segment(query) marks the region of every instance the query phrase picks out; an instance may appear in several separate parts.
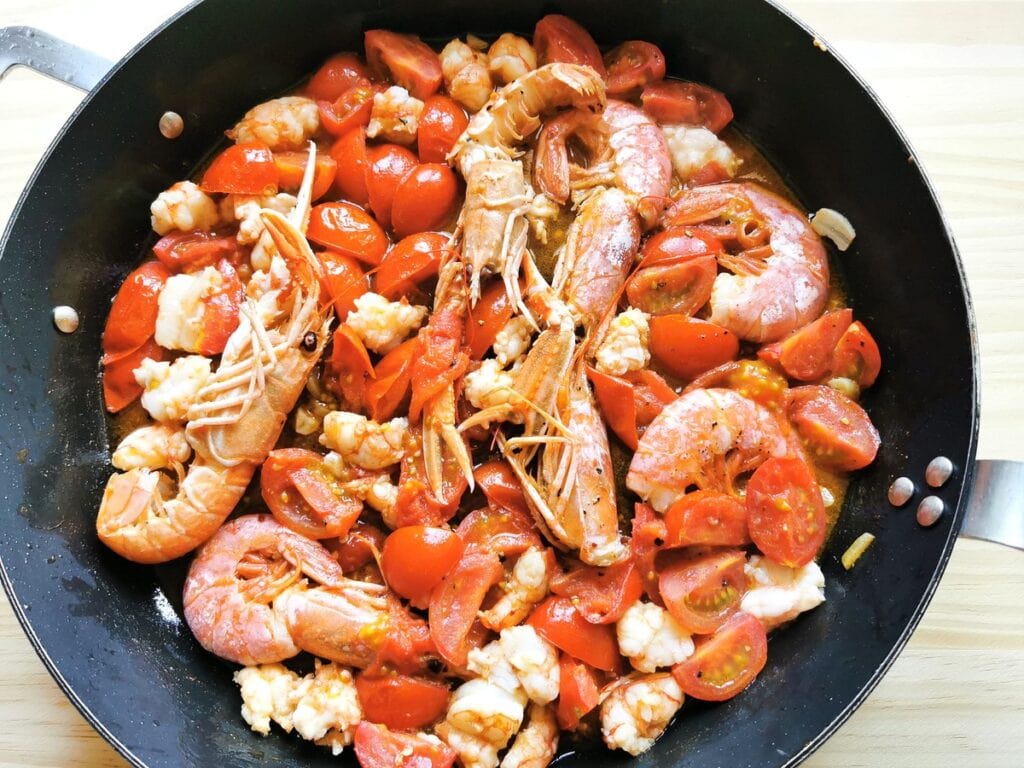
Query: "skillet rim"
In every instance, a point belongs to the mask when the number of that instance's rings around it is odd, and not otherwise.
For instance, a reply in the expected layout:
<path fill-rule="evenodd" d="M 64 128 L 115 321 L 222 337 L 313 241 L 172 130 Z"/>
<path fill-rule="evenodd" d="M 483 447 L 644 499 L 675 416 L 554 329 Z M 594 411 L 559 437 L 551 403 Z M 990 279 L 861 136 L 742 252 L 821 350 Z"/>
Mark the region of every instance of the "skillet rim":
<path fill-rule="evenodd" d="M 959 248 L 932 182 L 905 132 L 871 86 L 861 77 L 851 64 L 806 23 L 775 0 L 760 0 L 812 39 L 826 44 L 825 54 L 832 56 L 865 94 L 902 143 L 921 180 L 942 225 L 942 229 L 951 251 L 964 304 L 971 355 L 971 427 L 968 435 L 967 460 L 948 531 L 937 562 L 921 597 L 892 647 L 865 683 L 833 720 L 802 748 L 782 764 L 781 768 L 792 768 L 803 762 L 840 728 L 863 703 L 879 683 L 903 650 L 922 619 L 945 572 L 963 521 L 967 501 L 973 488 L 980 416 L 979 351 L 975 311 Z M 79 104 L 61 127 L 42 155 L 12 210 L 0 243 L 0 262 L 6 250 L 13 228 L 41 172 L 72 126 L 89 107 L 96 95 L 152 40 L 204 2 L 204 0 L 192 0 L 145 36 L 114 64 Z M 89 724 L 127 761 L 138 768 L 149 768 L 134 752 L 116 737 L 90 709 L 64 677 L 59 667 L 38 638 L 8 574 L 0 551 L 0 580 L 13 612 L 26 636 L 50 675 L 64 694 Z"/>

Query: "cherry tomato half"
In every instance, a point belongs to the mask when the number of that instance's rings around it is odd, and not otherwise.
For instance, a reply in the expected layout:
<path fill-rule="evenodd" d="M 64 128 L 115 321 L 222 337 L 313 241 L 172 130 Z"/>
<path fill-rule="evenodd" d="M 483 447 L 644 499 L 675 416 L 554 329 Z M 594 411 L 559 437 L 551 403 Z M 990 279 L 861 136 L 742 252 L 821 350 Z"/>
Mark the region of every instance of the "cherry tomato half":
<path fill-rule="evenodd" d="M 461 558 L 464 548 L 463 542 L 456 533 L 448 529 L 418 525 L 397 528 L 387 537 L 382 554 L 382 572 L 390 587 L 401 596 L 410 600 L 415 607 L 425 608 L 432 591 Z"/>
<path fill-rule="evenodd" d="M 736 358 L 739 351 L 739 339 L 730 330 L 709 322 L 676 314 L 655 316 L 650 319 L 650 352 L 660 366 L 681 379 L 689 380 L 708 370 Z"/>
<path fill-rule="evenodd" d="M 322 280 L 328 299 L 334 303 L 336 315 L 342 322 L 355 307 L 354 301 L 369 290 L 369 279 L 356 259 L 344 254 L 329 250 L 316 253 L 324 272 Z"/>
<path fill-rule="evenodd" d="M 334 101 L 353 86 L 368 78 L 368 74 L 360 58 L 357 54 L 349 52 L 342 52 L 329 57 L 310 79 L 305 88 L 306 95 L 310 98 L 317 101 Z"/>
<path fill-rule="evenodd" d="M 313 539 L 333 538 L 345 535 L 362 512 L 363 504 L 357 497 L 346 494 L 335 477 L 325 468 L 322 455 L 304 449 L 290 448 L 271 451 L 261 470 L 261 487 L 262 497 L 276 519 L 295 532 Z"/>
<path fill-rule="evenodd" d="M 355 684 L 364 719 L 394 729 L 410 730 L 425 727 L 440 719 L 444 714 L 448 705 L 449 689 L 443 682 L 401 674 L 389 674 L 378 676 L 362 673 L 356 677 Z"/>
<path fill-rule="evenodd" d="M 322 100 L 317 102 L 322 126 L 329 133 L 335 136 L 340 136 L 358 127 L 364 127 L 370 122 L 374 97 L 378 90 L 369 80 L 363 79 L 352 86 L 333 101 Z"/>
<path fill-rule="evenodd" d="M 800 381 L 817 381 L 830 371 L 834 352 L 839 341 L 852 322 L 852 309 L 845 308 L 826 313 L 816 320 L 802 327 L 781 341 L 766 345 L 759 350 L 758 357 L 764 361 L 777 363 L 790 378 Z"/>
<path fill-rule="evenodd" d="M 462 106 L 447 96 L 438 94 L 427 99 L 420 117 L 417 138 L 418 151 L 421 162 L 428 163 L 443 163 L 459 137 L 468 125 L 468 119 Z"/>
<path fill-rule="evenodd" d="M 114 299 L 107 320 L 103 337 L 103 351 L 106 359 L 121 356 L 138 348 L 154 335 L 158 310 L 159 295 L 171 274 L 165 265 L 157 261 L 149 261 L 137 268 L 125 278 Z"/>
<path fill-rule="evenodd" d="M 141 395 L 143 390 L 134 377 L 134 370 L 147 358 L 158 362 L 163 359 L 164 350 L 150 337 L 135 349 L 112 356 L 104 355 L 103 360 L 103 384 L 104 403 L 108 412 L 116 413 L 128 406 Z"/>
<path fill-rule="evenodd" d="M 513 507 L 501 507 L 489 506 L 469 513 L 458 525 L 457 532 L 466 544 L 467 548 L 474 547 L 489 550 L 506 557 L 521 554 L 531 547 L 541 547 L 543 543 L 529 515 Z"/>
<path fill-rule="evenodd" d="M 822 465 L 842 471 L 853 471 L 869 465 L 874 459 L 880 445 L 880 436 L 868 415 L 859 404 L 829 386 L 809 385 L 790 390 L 787 402 L 787 416 L 805 442 L 814 459 Z"/>
<path fill-rule="evenodd" d="M 359 765 L 363 768 L 451 768 L 457 755 L 453 749 L 439 740 L 426 738 L 421 735 L 390 731 L 387 727 L 375 724 L 367 720 L 362 720 L 356 728 L 354 738 L 354 749 Z"/>
<path fill-rule="evenodd" d="M 274 160 L 279 172 L 279 188 L 288 192 L 295 192 L 299 190 L 308 164 L 308 152 L 300 151 L 274 153 Z M 330 189 L 334 182 L 337 170 L 337 163 L 331 156 L 318 153 L 316 157 L 310 200 L 314 201 L 324 196 Z"/>
<path fill-rule="evenodd" d="M 233 259 L 238 251 L 237 238 L 232 234 L 226 235 L 213 232 L 193 231 L 191 232 L 172 232 L 160 239 L 153 247 L 153 251 L 159 261 L 170 270 L 175 272 L 190 271 L 214 264 L 222 258 Z"/>
<path fill-rule="evenodd" d="M 207 356 L 217 355 L 223 352 L 230 336 L 237 328 L 240 321 L 239 312 L 244 296 L 244 288 L 234 266 L 226 259 L 221 259 L 216 266 L 221 276 L 220 285 L 215 291 L 203 298 L 204 311 L 201 323 L 201 328 L 198 338 L 198 350 L 200 354 Z"/>
<path fill-rule="evenodd" d="M 375 559 L 375 554 L 379 555 L 385 540 L 385 535 L 381 529 L 374 525 L 358 519 L 345 535 L 335 540 L 323 540 L 322 542 L 333 554 L 345 573 L 350 573 L 363 567 Z"/>
<path fill-rule="evenodd" d="M 439 265 L 443 257 L 448 257 L 455 253 L 449 242 L 450 238 L 447 234 L 432 232 L 421 232 L 404 238 L 393 246 L 384 257 L 374 275 L 375 291 L 391 300 L 397 300 L 403 296 L 409 297 L 417 292 L 419 285 L 437 276 Z"/>
<path fill-rule="evenodd" d="M 557 62 L 586 65 L 596 70 L 603 78 L 607 72 L 598 46 L 586 29 L 566 15 L 548 14 L 538 21 L 534 29 L 533 42 L 540 65 Z"/>
<path fill-rule="evenodd" d="M 439 653 L 447 662 L 458 667 L 464 667 L 470 646 L 470 635 L 487 591 L 505 575 L 498 555 L 493 552 L 476 548 L 468 548 L 455 567 L 444 578 L 440 585 L 435 588 L 430 599 L 428 614 L 431 635 Z"/>
<path fill-rule="evenodd" d="M 227 193 L 251 195 L 272 195 L 278 193 L 279 171 L 270 148 L 264 143 L 255 141 L 233 145 L 221 152 L 211 163 L 204 173 L 199 186 L 207 193 Z"/>
<path fill-rule="evenodd" d="M 597 674 L 594 669 L 562 652 L 559 659 L 560 673 L 559 695 L 557 705 L 557 719 L 561 729 L 571 731 L 577 728 L 582 718 L 594 709 L 599 702 L 599 683 Z"/>
<path fill-rule="evenodd" d="M 700 125 L 715 133 L 721 131 L 733 119 L 733 110 L 725 96 L 720 92 L 707 86 L 696 83 L 672 80 L 666 80 L 648 85 L 643 89 L 641 96 L 644 111 L 660 123 L 681 123 L 689 125 Z"/>
<path fill-rule="evenodd" d="M 309 239 L 334 251 L 372 265 L 379 264 L 387 249 L 388 243 L 387 237 L 381 228 L 368 213 L 357 206 L 346 202 L 329 202 L 315 206 L 311 212 L 307 235 Z"/>
<path fill-rule="evenodd" d="M 863 388 L 870 387 L 875 381 L 881 370 L 881 357 L 878 345 L 863 323 L 856 321 L 849 326 L 835 347 L 832 360 L 831 373 L 832 377 L 843 377 L 855 380 Z"/>
<path fill-rule="evenodd" d="M 580 565 L 568 572 L 554 577 L 550 581 L 550 590 L 556 595 L 571 598 L 576 608 L 587 621 L 596 624 L 614 624 L 639 599 L 643 591 L 642 579 L 634 561 L 628 559 L 610 566 L 600 567 Z"/>
<path fill-rule="evenodd" d="M 407 340 L 386 354 L 377 364 L 374 369 L 374 380 L 367 385 L 365 395 L 366 403 L 372 419 L 381 423 L 390 419 L 410 397 L 410 384 L 412 361 L 418 349 L 417 337 L 413 337 Z"/>
<path fill-rule="evenodd" d="M 386 229 L 390 229 L 393 204 L 397 188 L 403 179 L 418 163 L 416 156 L 406 148 L 393 144 L 381 144 L 367 149 L 366 182 L 370 207 L 380 225 Z"/>
<path fill-rule="evenodd" d="M 768 459 L 755 470 L 748 483 L 746 497 L 749 533 L 753 541 L 764 554 L 776 562 L 795 568 L 807 565 L 813 558 L 825 540 L 827 521 L 819 487 L 810 469 L 804 461 L 794 458 L 773 458 Z"/>
<path fill-rule="evenodd" d="M 601 670 L 616 673 L 622 668 L 614 627 L 610 625 L 595 624 L 588 622 L 574 604 L 571 598 L 554 596 L 549 598 L 534 609 L 527 621 L 540 635 L 557 647 L 575 658 Z"/>
<path fill-rule="evenodd" d="M 746 590 L 747 581 L 744 566 L 746 559 L 741 550 L 729 550 L 696 557 L 678 557 L 660 569 L 659 590 L 669 612 L 683 628 L 694 634 L 709 634 L 717 629 L 738 610 L 740 601 Z"/>
<path fill-rule="evenodd" d="M 478 466 L 473 472 L 474 478 L 492 507 L 501 510 L 513 510 L 528 518 L 530 512 L 521 485 L 506 461 L 499 459 L 493 459 Z"/>
<path fill-rule="evenodd" d="M 412 168 L 401 180 L 395 190 L 391 210 L 392 228 L 397 236 L 404 237 L 415 233 L 439 228 L 450 219 L 458 194 L 458 183 L 454 173 L 447 165 L 439 163 L 426 163 Z"/>
<path fill-rule="evenodd" d="M 360 206 L 367 206 L 369 199 L 367 184 L 368 165 L 365 129 L 361 125 L 342 134 L 331 147 L 330 154 L 337 164 L 334 187 L 339 196 Z"/>
<path fill-rule="evenodd" d="M 415 35 L 402 34 L 380 29 L 365 32 L 364 41 L 367 60 L 372 71 L 378 76 L 389 74 L 395 83 L 409 91 L 412 96 L 420 100 L 425 100 L 439 89 L 444 79 L 438 55 Z"/>
<path fill-rule="evenodd" d="M 656 45 L 643 41 L 633 40 L 622 43 L 605 55 L 604 60 L 607 70 L 606 82 L 608 95 L 618 98 L 629 95 L 636 90 L 664 78 L 666 70 L 666 62 L 662 52 Z"/>
<path fill-rule="evenodd" d="M 467 308 L 465 338 L 471 359 L 480 360 L 493 345 L 498 334 L 513 315 L 513 307 L 507 295 L 503 281 L 494 279 L 483 291 L 475 306 Z"/>
<path fill-rule="evenodd" d="M 681 547 L 698 545 L 715 546 L 743 546 L 750 542 L 747 526 L 747 512 L 745 504 L 741 500 L 726 494 L 705 490 L 698 490 L 684 495 L 671 505 L 664 515 L 667 530 L 666 547 Z"/>
<path fill-rule="evenodd" d="M 767 659 L 767 639 L 765 631 L 760 622 L 750 614 L 738 612 L 711 636 L 697 641 L 695 652 L 686 660 L 673 668 L 672 673 L 685 694 L 706 701 L 723 701 L 733 697 L 749 686 L 763 668 Z"/>

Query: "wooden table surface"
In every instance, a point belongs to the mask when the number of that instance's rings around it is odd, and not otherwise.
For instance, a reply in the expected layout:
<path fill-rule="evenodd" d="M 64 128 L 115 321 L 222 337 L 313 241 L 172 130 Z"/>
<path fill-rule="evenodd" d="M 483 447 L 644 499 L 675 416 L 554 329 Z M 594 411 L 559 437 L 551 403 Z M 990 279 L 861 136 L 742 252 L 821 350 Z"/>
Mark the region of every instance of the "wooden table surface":
<path fill-rule="evenodd" d="M 1024 111 L 1024 2 L 960 0 L 786 0 L 784 4 L 805 20 L 870 83 L 905 129 L 936 186 L 962 252 L 975 304 L 981 349 L 982 411 L 979 457 L 1024 460 L 1020 431 L 1024 423 L 1024 399 L 1019 394 L 1024 375 Z M 1022 765 L 1024 743 L 1024 552 L 964 539 L 957 544 L 945 578 L 913 639 L 878 688 L 836 735 L 807 762 L 807 766 L 914 766 L 955 765 L 961 768 Z M 0 600 L 0 768 L 35 766 L 123 767 L 127 764 L 87 724 L 57 688 L 30 647 L 5 600 Z M 23 186 L 48 143 L 82 96 L 72 89 L 19 68 L 0 83 L 0 224 L 6 221 Z M 6 0 L 0 8 L 0 25 L 29 23 L 115 60 L 182 4 L 177 0 L 122 3 L 109 0 Z"/>

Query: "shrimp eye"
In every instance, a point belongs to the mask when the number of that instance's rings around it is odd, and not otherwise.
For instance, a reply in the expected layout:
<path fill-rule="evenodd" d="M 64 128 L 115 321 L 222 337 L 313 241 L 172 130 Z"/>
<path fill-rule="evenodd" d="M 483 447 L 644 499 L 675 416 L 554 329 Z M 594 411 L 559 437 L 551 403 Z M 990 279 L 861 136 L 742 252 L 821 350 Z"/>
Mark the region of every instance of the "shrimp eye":
<path fill-rule="evenodd" d="M 317 347 L 317 335 L 313 332 L 307 332 L 303 337 L 301 344 L 304 351 L 309 352 L 313 352 Z"/>

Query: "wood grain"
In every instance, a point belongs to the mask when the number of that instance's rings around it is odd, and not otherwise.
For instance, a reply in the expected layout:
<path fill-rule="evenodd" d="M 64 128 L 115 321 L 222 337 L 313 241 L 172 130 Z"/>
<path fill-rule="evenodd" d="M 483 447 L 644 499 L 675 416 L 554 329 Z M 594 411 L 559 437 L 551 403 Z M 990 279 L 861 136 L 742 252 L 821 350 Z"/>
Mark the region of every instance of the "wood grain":
<path fill-rule="evenodd" d="M 981 355 L 982 393 L 980 456 L 1024 459 L 1019 433 L 1024 420 L 1024 399 L 1017 395 L 1024 373 L 1024 259 L 1019 246 L 1024 219 L 1024 2 L 954 0 L 792 0 L 784 3 L 851 64 L 878 93 L 904 129 L 936 186 L 960 247 L 975 304 Z M 1020 765 L 1024 744 L 1021 714 L 1024 710 L 1024 554 L 997 546 L 964 540 L 957 544 L 946 575 L 910 644 L 871 697 L 806 765 L 815 768 L 830 766 L 914 768 L 953 764 L 963 768 Z M 0 768 L 54 767 L 121 768 L 127 764 L 93 732 L 51 680 L 20 629 L 6 601 L 0 604 Z M 5 221 L 45 147 L 81 98 L 73 89 L 18 69 L 0 85 L 0 222 Z M 175 0 L 140 3 L 7 0 L 0 9 L 0 25 L 31 24 L 116 59 L 182 4 Z"/>

